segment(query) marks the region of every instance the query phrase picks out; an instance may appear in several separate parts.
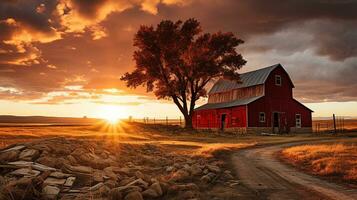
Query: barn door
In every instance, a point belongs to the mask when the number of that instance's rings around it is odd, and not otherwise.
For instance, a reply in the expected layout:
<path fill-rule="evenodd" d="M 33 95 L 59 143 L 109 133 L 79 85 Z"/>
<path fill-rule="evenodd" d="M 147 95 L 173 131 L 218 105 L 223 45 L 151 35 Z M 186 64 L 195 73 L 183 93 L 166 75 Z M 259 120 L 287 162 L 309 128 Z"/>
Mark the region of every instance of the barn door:
<path fill-rule="evenodd" d="M 222 114 L 221 117 L 221 129 L 223 132 L 226 126 L 226 114 Z"/>

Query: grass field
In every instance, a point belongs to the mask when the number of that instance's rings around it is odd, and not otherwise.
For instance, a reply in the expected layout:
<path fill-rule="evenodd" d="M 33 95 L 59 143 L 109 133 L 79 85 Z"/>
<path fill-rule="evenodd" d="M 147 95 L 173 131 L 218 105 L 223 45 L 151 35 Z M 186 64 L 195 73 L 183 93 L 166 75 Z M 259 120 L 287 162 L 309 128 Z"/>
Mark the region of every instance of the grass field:
<path fill-rule="evenodd" d="M 288 148 L 282 151 L 282 156 L 284 160 L 293 165 L 305 171 L 312 174 L 321 176 L 342 182 L 347 183 L 357 183 L 357 143 L 355 139 L 354 142 L 349 142 L 347 141 L 340 143 L 321 144 L 315 145 L 305 145 Z"/>

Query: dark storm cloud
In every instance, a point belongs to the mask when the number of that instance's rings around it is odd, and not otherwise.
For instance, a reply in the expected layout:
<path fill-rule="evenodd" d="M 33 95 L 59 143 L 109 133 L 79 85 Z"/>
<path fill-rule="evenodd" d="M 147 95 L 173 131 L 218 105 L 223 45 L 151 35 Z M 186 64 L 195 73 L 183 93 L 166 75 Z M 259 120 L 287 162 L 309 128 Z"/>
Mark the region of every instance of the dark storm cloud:
<path fill-rule="evenodd" d="M 69 85 L 82 85 L 85 91 L 98 91 L 109 88 L 116 88 L 128 94 L 145 95 L 145 90 L 141 88 L 135 91 L 128 89 L 117 79 L 124 73 L 132 69 L 133 35 L 141 24 L 154 25 L 163 19 L 183 20 L 194 17 L 201 21 L 204 31 L 212 32 L 221 31 L 231 31 L 247 42 L 239 49 L 248 60 L 248 66 L 259 67 L 280 62 L 292 73 L 297 86 L 296 97 L 304 97 L 304 91 L 309 92 L 309 97 L 306 101 L 318 101 L 323 98 L 328 101 L 356 99 L 357 95 L 349 90 L 341 92 L 345 85 L 356 86 L 354 77 L 356 65 L 352 62 L 357 55 L 357 27 L 357 0 L 272 0 L 268 1 L 254 0 L 191 0 L 186 3 L 181 0 L 175 1 L 165 0 L 158 3 L 153 1 L 109 0 L 8 0 L 0 2 L 0 86 L 12 87 L 22 91 L 22 95 L 30 97 L 44 96 L 48 92 L 62 90 Z M 322 88 L 317 92 L 312 89 L 320 86 Z M 62 101 L 59 97 L 50 103 Z M 2 97 L 11 94 L 3 92 Z M 327 98 L 323 96 L 335 92 Z M 21 98 L 20 92 L 14 96 Z M 302 56 L 297 59 L 296 54 Z"/>

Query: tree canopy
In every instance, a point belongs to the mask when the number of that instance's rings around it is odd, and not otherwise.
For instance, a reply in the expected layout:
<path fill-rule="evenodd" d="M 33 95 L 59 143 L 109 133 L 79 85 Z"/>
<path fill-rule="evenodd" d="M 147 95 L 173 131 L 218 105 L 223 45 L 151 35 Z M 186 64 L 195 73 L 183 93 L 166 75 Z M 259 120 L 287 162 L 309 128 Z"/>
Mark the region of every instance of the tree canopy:
<path fill-rule="evenodd" d="M 244 42 L 240 39 L 236 38 L 233 33 L 225 33 L 219 32 L 211 34 L 209 33 L 203 33 L 199 22 L 194 19 L 189 19 L 184 22 L 180 21 L 174 22 L 169 20 L 165 20 L 159 23 L 156 28 L 144 25 L 140 27 L 134 38 L 134 46 L 137 48 L 133 55 L 136 65 L 134 71 L 125 74 L 120 79 L 125 81 L 128 87 L 135 88 L 139 86 L 145 86 L 148 92 L 153 92 L 158 99 L 172 99 L 184 116 L 185 117 L 186 127 L 192 127 L 192 116 L 196 102 L 199 98 L 207 95 L 206 85 L 211 81 L 222 77 L 228 79 L 239 81 L 239 75 L 238 71 L 246 62 L 236 50 L 237 46 Z"/>

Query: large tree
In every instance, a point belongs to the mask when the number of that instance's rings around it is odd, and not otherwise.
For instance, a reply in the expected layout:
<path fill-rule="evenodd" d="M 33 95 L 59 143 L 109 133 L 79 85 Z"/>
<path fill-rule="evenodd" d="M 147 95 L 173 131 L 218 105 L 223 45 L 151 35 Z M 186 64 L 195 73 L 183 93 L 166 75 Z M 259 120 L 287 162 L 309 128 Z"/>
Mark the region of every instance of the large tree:
<path fill-rule="evenodd" d="M 184 116 L 186 128 L 192 128 L 192 117 L 196 101 L 200 98 L 207 95 L 206 86 L 210 81 L 222 77 L 234 80 L 239 81 L 239 75 L 238 71 L 246 62 L 236 50 L 237 46 L 244 42 L 240 39 L 236 38 L 232 33 L 226 33 L 218 32 L 213 34 L 207 33 L 202 33 L 200 23 L 194 19 L 189 19 L 184 22 L 180 21 L 174 22 L 169 20 L 165 20 L 159 23 L 155 29 L 153 26 L 141 26 L 136 34 L 134 38 L 134 45 L 137 49 L 133 56 L 136 63 L 135 70 L 126 74 L 120 78 L 125 81 L 128 87 L 135 88 L 142 85 L 147 88 L 147 92 L 153 92 L 158 99 L 172 99 Z"/>

